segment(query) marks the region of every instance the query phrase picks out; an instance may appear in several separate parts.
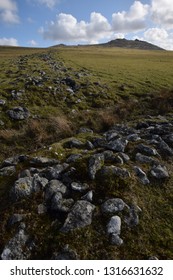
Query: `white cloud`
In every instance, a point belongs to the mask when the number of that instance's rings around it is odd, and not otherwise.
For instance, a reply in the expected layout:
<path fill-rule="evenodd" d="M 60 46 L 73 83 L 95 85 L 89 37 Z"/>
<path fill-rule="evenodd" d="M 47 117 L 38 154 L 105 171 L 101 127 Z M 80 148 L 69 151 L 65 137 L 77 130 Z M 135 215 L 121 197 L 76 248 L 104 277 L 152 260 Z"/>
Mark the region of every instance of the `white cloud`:
<path fill-rule="evenodd" d="M 119 12 L 112 15 L 112 26 L 114 31 L 117 32 L 127 33 L 132 32 L 137 32 L 142 30 L 145 29 L 146 25 L 146 18 L 149 12 L 149 5 L 145 4 L 146 5 L 143 4 L 139 1 L 135 1 L 131 7 L 130 8 L 128 12 L 126 11 Z"/>
<path fill-rule="evenodd" d="M 35 40 L 32 40 L 28 41 L 28 44 L 34 47 L 35 46 L 39 45 L 38 44 Z"/>
<path fill-rule="evenodd" d="M 18 17 L 17 11 L 18 11 L 16 2 L 12 0 L 1 0 L 0 3 L 0 21 L 5 22 L 3 23 L 7 23 L 14 24 L 19 23 L 20 19 L 19 21 L 19 15 Z"/>
<path fill-rule="evenodd" d="M 57 14 L 56 20 L 49 23 L 46 30 L 42 27 L 41 32 L 44 38 L 62 42 L 63 41 L 72 42 L 87 42 L 91 43 L 96 42 L 104 37 L 110 37 L 112 33 L 111 29 L 111 25 L 108 22 L 106 18 L 99 13 L 92 12 L 90 18 L 90 22 L 88 23 L 84 21 L 82 21 L 78 22 L 76 18 L 69 14 L 66 14 L 62 13 L 58 15 Z"/>
<path fill-rule="evenodd" d="M 172 0 L 152 0 L 152 4 L 151 8 L 152 12 L 152 18 L 154 22 L 167 29 L 173 29 L 173 4 Z"/>
<path fill-rule="evenodd" d="M 8 46 L 6 45 L 11 46 L 18 46 L 18 42 L 17 39 L 13 38 L 7 38 L 3 37 L 5 38 L 0 38 L 0 45 L 5 45 Z"/>
<path fill-rule="evenodd" d="M 144 32 L 144 37 L 143 39 L 151 43 L 159 46 L 165 49 L 169 50 L 173 50 L 173 33 L 169 32 L 163 28 L 150 28 Z"/>
<path fill-rule="evenodd" d="M 34 2 L 38 4 L 44 5 L 51 9 L 56 5 L 59 3 L 60 3 L 61 0 L 27 0 L 30 2 Z"/>

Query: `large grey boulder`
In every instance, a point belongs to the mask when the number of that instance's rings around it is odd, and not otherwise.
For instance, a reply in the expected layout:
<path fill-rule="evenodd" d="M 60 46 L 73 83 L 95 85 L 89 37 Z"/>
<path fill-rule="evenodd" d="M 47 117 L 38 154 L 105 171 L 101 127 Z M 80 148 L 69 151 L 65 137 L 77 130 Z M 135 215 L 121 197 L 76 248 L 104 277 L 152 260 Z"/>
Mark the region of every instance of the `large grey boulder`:
<path fill-rule="evenodd" d="M 128 140 L 127 139 L 119 138 L 120 139 L 113 140 L 109 142 L 106 146 L 106 148 L 110 149 L 117 152 L 124 152 L 126 147 L 128 143 Z"/>
<path fill-rule="evenodd" d="M 68 232 L 75 229 L 80 228 L 82 228 L 91 224 L 92 222 L 92 214 L 95 208 L 95 206 L 89 202 L 84 200 L 80 200 L 75 203 L 67 217 L 63 226 L 61 229 L 62 232 Z"/>

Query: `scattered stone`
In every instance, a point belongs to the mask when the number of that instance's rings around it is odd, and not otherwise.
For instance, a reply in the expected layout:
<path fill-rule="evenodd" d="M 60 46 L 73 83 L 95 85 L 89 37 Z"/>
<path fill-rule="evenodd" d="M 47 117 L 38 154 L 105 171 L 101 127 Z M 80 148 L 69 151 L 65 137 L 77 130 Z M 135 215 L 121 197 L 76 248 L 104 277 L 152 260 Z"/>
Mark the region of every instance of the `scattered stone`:
<path fill-rule="evenodd" d="M 143 144 L 139 144 L 137 147 L 137 148 L 139 151 L 140 152 L 145 154 L 149 156 L 154 156 L 158 155 L 158 151 L 157 153 L 156 149 L 149 147 Z"/>
<path fill-rule="evenodd" d="M 143 163 L 147 163 L 152 164 L 158 162 L 151 157 L 147 156 L 146 156 L 140 153 L 137 153 L 135 159 L 137 162 Z"/>
<path fill-rule="evenodd" d="M 31 178 L 29 177 L 24 177 L 26 178 L 21 178 L 17 180 L 11 190 L 11 196 L 12 200 L 16 201 L 21 199 L 24 198 L 25 198 L 31 195 L 33 191 L 33 187 Z"/>
<path fill-rule="evenodd" d="M 173 149 L 169 147 L 167 143 L 166 142 L 162 140 L 163 141 L 160 141 L 158 145 L 158 149 L 159 149 L 161 154 L 165 156 L 173 156 Z"/>
<path fill-rule="evenodd" d="M 39 192 L 39 191 L 44 189 L 48 182 L 48 180 L 46 178 L 42 177 L 41 177 L 37 174 L 36 173 L 33 177 L 33 182 L 32 180 L 33 188 L 33 192 Z"/>
<path fill-rule="evenodd" d="M 124 152 L 126 147 L 128 143 L 128 141 L 126 139 L 120 138 L 119 139 L 113 140 L 109 142 L 106 146 L 106 148 L 112 150 L 116 152 Z"/>
<path fill-rule="evenodd" d="M 4 167 L 0 169 L 0 176 L 12 176 L 16 171 L 16 170 L 15 166 L 6 166 L 8 167 Z"/>
<path fill-rule="evenodd" d="M 79 133 L 88 133 L 93 134 L 93 130 L 89 128 L 83 127 L 81 127 L 78 132 Z"/>
<path fill-rule="evenodd" d="M 111 243 L 112 245 L 121 246 L 123 243 L 123 241 L 120 237 L 120 236 L 114 233 L 111 235 Z"/>
<path fill-rule="evenodd" d="M 154 166 L 151 170 L 151 174 L 154 178 L 159 179 L 164 179 L 169 178 L 169 175 L 167 170 L 165 166 L 157 165 L 158 166 Z"/>
<path fill-rule="evenodd" d="M 29 111 L 27 111 L 29 110 L 23 107 L 16 107 L 12 109 L 7 112 L 10 118 L 14 120 L 23 120 L 27 119 L 30 115 Z"/>
<path fill-rule="evenodd" d="M 30 161 L 30 164 L 44 167 L 54 165 L 59 163 L 59 162 L 58 160 L 42 157 L 34 157 L 36 158 L 32 158 Z"/>
<path fill-rule="evenodd" d="M 122 199 L 118 198 L 111 198 L 113 199 L 109 199 L 102 204 L 101 209 L 104 214 L 114 214 L 123 210 L 126 205 L 124 201 Z"/>
<path fill-rule="evenodd" d="M 1 257 L 2 260 L 26 260 L 30 259 L 31 254 L 32 246 L 30 246 L 30 239 L 29 235 L 26 234 L 24 229 L 20 228 L 19 229 L 19 230 L 14 237 L 9 240 L 2 252 Z"/>
<path fill-rule="evenodd" d="M 112 165 L 110 166 L 104 166 L 100 171 L 100 175 L 103 177 L 109 177 L 114 175 L 118 177 L 125 178 L 131 177 L 130 176 L 130 174 L 128 170 L 124 168 L 120 168 Z"/>
<path fill-rule="evenodd" d="M 47 213 L 47 207 L 43 204 L 39 204 L 37 210 L 39 215 Z"/>
<path fill-rule="evenodd" d="M 142 169 L 136 166 L 134 168 L 136 174 L 141 182 L 141 183 L 145 185 L 150 183 L 149 179 L 148 179 L 146 174 L 143 170 L 142 172 Z"/>
<path fill-rule="evenodd" d="M 82 192 L 87 191 L 85 190 L 89 189 L 89 185 L 85 183 L 83 184 L 75 182 L 72 182 L 71 185 L 72 190 Z"/>
<path fill-rule="evenodd" d="M 0 100 L 0 106 L 4 106 L 6 103 L 6 101 L 1 99 Z"/>
<path fill-rule="evenodd" d="M 83 156 L 80 154 L 72 154 L 67 158 L 66 162 L 69 163 L 75 162 L 77 160 Z"/>
<path fill-rule="evenodd" d="M 92 212 L 94 211 L 95 207 L 94 205 L 87 201 L 83 200 L 80 200 L 75 203 L 67 217 L 63 226 L 61 229 L 62 232 L 68 232 L 71 230 L 72 230 L 90 225 L 92 222 Z"/>
<path fill-rule="evenodd" d="M 111 234 L 113 233 L 117 235 L 120 235 L 121 231 L 121 218 L 118 216 L 115 216 L 111 217 L 111 218 L 107 225 L 107 234 Z"/>
<path fill-rule="evenodd" d="M 74 204 L 74 200 L 71 198 L 67 199 L 63 199 L 61 193 L 57 192 L 53 197 L 51 201 L 51 210 L 56 211 L 68 213 Z"/>
<path fill-rule="evenodd" d="M 139 218 L 138 214 L 142 212 L 142 210 L 136 205 L 132 205 L 132 206 L 128 208 L 129 214 L 129 215 L 124 218 L 126 219 L 124 219 L 126 224 L 130 227 L 133 227 L 138 225 L 139 223 Z"/>
<path fill-rule="evenodd" d="M 93 198 L 93 191 L 91 191 L 87 192 L 84 196 L 81 197 L 82 200 L 86 200 L 90 202 L 92 202 Z"/>
<path fill-rule="evenodd" d="M 69 149 L 74 148 L 78 148 L 79 149 L 84 147 L 84 145 L 80 140 L 76 139 L 71 139 L 73 140 L 70 140 L 64 144 L 65 149 L 66 148 L 71 148 Z"/>
<path fill-rule="evenodd" d="M 55 260 L 79 260 L 79 257 L 76 251 L 69 248 L 69 245 L 68 244 L 62 249 L 63 250 L 57 253 L 54 253 L 52 259 Z"/>
<path fill-rule="evenodd" d="M 89 175 L 90 179 L 94 180 L 95 178 L 96 172 L 103 166 L 104 162 L 104 154 L 96 154 L 92 156 L 91 156 L 89 160 Z"/>
<path fill-rule="evenodd" d="M 57 193 L 61 193 L 61 195 L 63 195 L 67 193 L 67 188 L 61 181 L 57 180 L 51 180 L 47 185 L 44 190 L 44 197 L 46 201 L 51 200 L 53 195 Z"/>

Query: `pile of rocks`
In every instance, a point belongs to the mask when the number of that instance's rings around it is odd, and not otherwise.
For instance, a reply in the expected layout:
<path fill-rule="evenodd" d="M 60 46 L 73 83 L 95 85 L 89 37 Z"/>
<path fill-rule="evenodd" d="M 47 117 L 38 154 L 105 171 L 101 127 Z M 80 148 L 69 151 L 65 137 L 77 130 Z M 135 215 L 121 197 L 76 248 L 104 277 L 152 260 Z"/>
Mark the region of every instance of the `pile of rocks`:
<path fill-rule="evenodd" d="M 115 246 L 121 246 L 123 243 L 123 233 L 121 229 L 121 224 L 126 225 L 127 229 L 136 226 L 140 223 L 140 214 L 142 211 L 138 205 L 133 203 L 129 204 L 121 197 L 109 197 L 101 198 L 95 197 L 95 189 L 91 188 L 93 182 L 99 185 L 101 179 L 103 186 L 105 180 L 110 179 L 115 180 L 118 178 L 131 182 L 131 178 L 137 180 L 139 184 L 143 185 L 152 184 L 153 181 L 163 182 L 171 176 L 171 170 L 168 170 L 167 163 L 173 155 L 173 123 L 170 121 L 149 118 L 147 121 L 132 125 L 117 125 L 99 136 L 94 136 L 93 130 L 82 128 L 76 138 L 64 141 L 64 149 L 71 150 L 71 155 L 61 162 L 59 160 L 42 157 L 31 157 L 22 155 L 7 159 L 2 164 L 0 170 L 0 176 L 9 176 L 17 172 L 17 166 L 27 162 L 28 168 L 21 171 L 10 192 L 10 200 L 14 203 L 28 199 L 32 200 L 35 194 L 42 193 L 42 203 L 38 205 L 38 215 L 44 214 L 60 219 L 59 233 L 66 234 L 77 229 L 90 226 L 93 222 L 93 218 L 98 212 L 103 216 L 103 220 L 107 221 L 104 226 L 104 232 L 111 244 Z M 18 231 L 9 241 L 5 246 L 1 254 L 1 259 L 26 259 L 31 257 L 34 246 L 34 241 L 27 231 L 27 224 L 25 224 L 25 215 L 21 216 L 18 212 L 10 222 L 12 226 L 19 222 L 19 227 Z M 76 177 L 80 178 L 80 171 L 78 168 L 84 160 L 87 161 L 87 165 L 86 178 L 77 180 Z M 91 135 L 91 141 L 82 142 L 78 138 L 81 132 L 83 134 L 87 133 Z M 66 259 L 69 254 L 74 256 L 74 258 L 79 258 L 78 254 L 66 248 L 65 251 Z M 52 258 L 63 258 L 64 250 L 61 254 L 56 252 Z M 80 153 L 73 153 L 73 149 L 79 149 Z"/>

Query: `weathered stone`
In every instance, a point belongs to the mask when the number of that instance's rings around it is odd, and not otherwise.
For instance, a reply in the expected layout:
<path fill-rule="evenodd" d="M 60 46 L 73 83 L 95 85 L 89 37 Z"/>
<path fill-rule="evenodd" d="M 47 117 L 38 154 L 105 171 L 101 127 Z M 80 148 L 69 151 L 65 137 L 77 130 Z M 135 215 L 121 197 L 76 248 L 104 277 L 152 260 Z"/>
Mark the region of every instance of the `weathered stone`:
<path fill-rule="evenodd" d="M 139 218 L 138 214 L 143 211 L 136 205 L 132 205 L 132 206 L 128 208 L 129 214 L 129 215 L 124 218 L 126 219 L 124 219 L 126 224 L 130 227 L 137 226 L 139 223 Z"/>
<path fill-rule="evenodd" d="M 126 154 L 121 152 L 120 154 L 119 152 L 120 157 L 122 158 L 124 162 L 128 162 L 130 159 L 130 157 Z"/>
<path fill-rule="evenodd" d="M 112 165 L 110 166 L 104 166 L 100 171 L 100 175 L 103 177 L 109 177 L 114 175 L 118 177 L 125 178 L 131 177 L 130 176 L 130 174 L 128 170 L 124 168 L 120 168 Z"/>
<path fill-rule="evenodd" d="M 127 140 L 132 142 L 136 142 L 140 140 L 141 140 L 141 139 L 138 134 L 131 134 L 127 136 Z"/>
<path fill-rule="evenodd" d="M 74 162 L 83 156 L 80 154 L 73 154 L 69 156 L 66 161 L 68 163 Z"/>
<path fill-rule="evenodd" d="M 62 172 L 66 170 L 69 165 L 65 163 L 63 164 L 59 164 L 49 167 L 48 167 L 41 172 L 40 171 L 40 176 L 45 177 L 50 181 L 51 180 L 56 179 L 60 179 L 61 177 Z"/>
<path fill-rule="evenodd" d="M 6 166 L 8 167 L 4 167 L 0 169 L 0 176 L 9 176 L 13 175 L 16 171 L 16 170 L 15 166 Z"/>
<path fill-rule="evenodd" d="M 6 101 L 1 99 L 0 100 L 0 106 L 4 106 L 6 103 Z"/>
<path fill-rule="evenodd" d="M 95 178 L 96 172 L 103 166 L 104 162 L 104 155 L 102 154 L 96 154 L 92 156 L 91 156 L 89 160 L 89 175 L 90 179 L 94 180 Z"/>
<path fill-rule="evenodd" d="M 36 173 L 33 177 L 33 182 L 32 180 L 33 187 L 33 191 L 35 192 L 39 192 L 39 191 L 44 189 L 48 182 L 48 180 L 46 178 L 42 177 L 41 177 L 37 174 Z"/>
<path fill-rule="evenodd" d="M 103 135 L 106 136 L 107 141 L 110 141 L 117 138 L 118 136 L 118 135 L 117 131 L 111 130 L 110 130 Z"/>
<path fill-rule="evenodd" d="M 57 192 L 53 197 L 51 201 L 51 210 L 56 211 L 68 213 L 73 205 L 74 205 L 74 200 L 71 198 L 67 199 L 63 199 L 61 193 Z"/>
<path fill-rule="evenodd" d="M 72 182 L 71 185 L 72 190 L 82 192 L 87 191 L 85 190 L 89 189 L 89 185 L 85 183 L 83 184 L 75 182 Z"/>
<path fill-rule="evenodd" d="M 83 227 L 90 225 L 92 222 L 92 212 L 94 211 L 95 207 L 94 205 L 87 201 L 83 200 L 80 200 L 75 203 L 67 217 L 63 226 L 61 229 L 62 232 L 68 232 L 68 231 Z"/>
<path fill-rule="evenodd" d="M 173 149 L 169 147 L 167 143 L 166 142 L 162 140 L 163 141 L 160 141 L 158 145 L 158 149 L 159 149 L 161 154 L 165 156 L 173 156 Z"/>
<path fill-rule="evenodd" d="M 63 250 L 57 253 L 55 252 L 53 255 L 52 259 L 55 260 L 78 260 L 79 258 L 79 257 L 76 251 L 73 250 L 69 248 L 69 245 L 68 244 L 62 249 Z"/>
<path fill-rule="evenodd" d="M 107 225 L 107 234 L 111 234 L 113 233 L 117 235 L 120 235 L 121 231 L 121 218 L 118 216 L 115 216 L 111 217 L 111 218 Z"/>
<path fill-rule="evenodd" d="M 165 166 L 157 165 L 158 166 L 154 166 L 151 170 L 151 174 L 154 178 L 159 179 L 164 179 L 169 178 L 169 175 L 167 170 Z"/>
<path fill-rule="evenodd" d="M 33 191 L 33 187 L 31 178 L 29 177 L 24 177 L 26 178 L 21 178 L 17 180 L 12 188 L 11 193 L 10 192 L 12 200 L 16 201 L 21 199 L 24 198 L 25 198 L 31 195 Z"/>
<path fill-rule="evenodd" d="M 119 139 L 113 140 L 109 142 L 106 146 L 106 148 L 110 149 L 117 152 L 124 152 L 126 147 L 128 143 L 128 141 L 126 139 L 120 138 Z"/>
<path fill-rule="evenodd" d="M 93 130 L 89 128 L 83 127 L 81 127 L 78 132 L 79 133 L 88 133 L 93 134 Z"/>
<path fill-rule="evenodd" d="M 47 212 L 47 207 L 43 204 L 39 204 L 37 210 L 39 215 L 44 214 Z"/>
<path fill-rule="evenodd" d="M 104 214 L 114 214 L 123 210 L 126 205 L 124 201 L 122 199 L 118 198 L 112 198 L 107 200 L 102 204 L 101 209 Z"/>
<path fill-rule="evenodd" d="M 21 107 L 16 107 L 12 109 L 7 112 L 10 118 L 12 118 L 14 120 L 22 120 L 27 119 L 30 115 L 29 111 L 28 110 L 28 109 Z"/>
<path fill-rule="evenodd" d="M 24 214 L 13 214 L 10 218 L 8 222 L 8 226 L 12 226 L 17 223 L 22 221 L 25 216 Z"/>
<path fill-rule="evenodd" d="M 84 196 L 81 197 L 82 200 L 86 200 L 90 202 L 92 202 L 93 198 L 93 191 L 91 191 L 87 192 Z"/>
<path fill-rule="evenodd" d="M 142 172 L 142 169 L 136 166 L 134 168 L 136 174 L 141 182 L 141 183 L 145 185 L 150 183 L 149 179 L 148 179 L 146 174 L 143 170 Z"/>
<path fill-rule="evenodd" d="M 51 180 L 47 185 L 44 190 L 44 194 L 45 194 L 44 196 L 46 201 L 49 200 L 51 200 L 52 196 L 56 193 L 66 194 L 67 192 L 67 188 L 61 181 L 57 180 Z"/>
<path fill-rule="evenodd" d="M 120 236 L 114 233 L 111 235 L 111 243 L 112 245 L 121 246 L 123 243 L 123 241 L 120 237 Z"/>
<path fill-rule="evenodd" d="M 135 157 L 135 159 L 137 162 L 144 163 L 152 164 L 156 162 L 157 161 L 152 158 L 153 157 L 146 156 L 140 153 L 137 153 Z"/>
<path fill-rule="evenodd" d="M 157 153 L 156 149 L 149 147 L 143 144 L 139 144 L 137 147 L 137 148 L 139 151 L 140 152 L 145 154 L 149 156 L 154 156 L 158 155 L 158 151 Z"/>
<path fill-rule="evenodd" d="M 14 237 L 9 240 L 2 252 L 1 257 L 2 260 L 25 260 L 30 259 L 32 246 L 29 246 L 30 236 L 25 233 L 24 229 L 19 229 L 19 230 Z"/>
<path fill-rule="evenodd" d="M 79 149 L 84 147 L 83 141 L 82 143 L 81 141 L 77 139 L 73 139 L 71 140 L 70 140 L 64 144 L 64 147 L 67 148 L 78 148 Z"/>
<path fill-rule="evenodd" d="M 36 165 L 39 166 L 44 167 L 57 164 L 60 162 L 58 160 L 42 157 L 35 157 L 31 159 L 30 162 L 32 165 Z"/>

